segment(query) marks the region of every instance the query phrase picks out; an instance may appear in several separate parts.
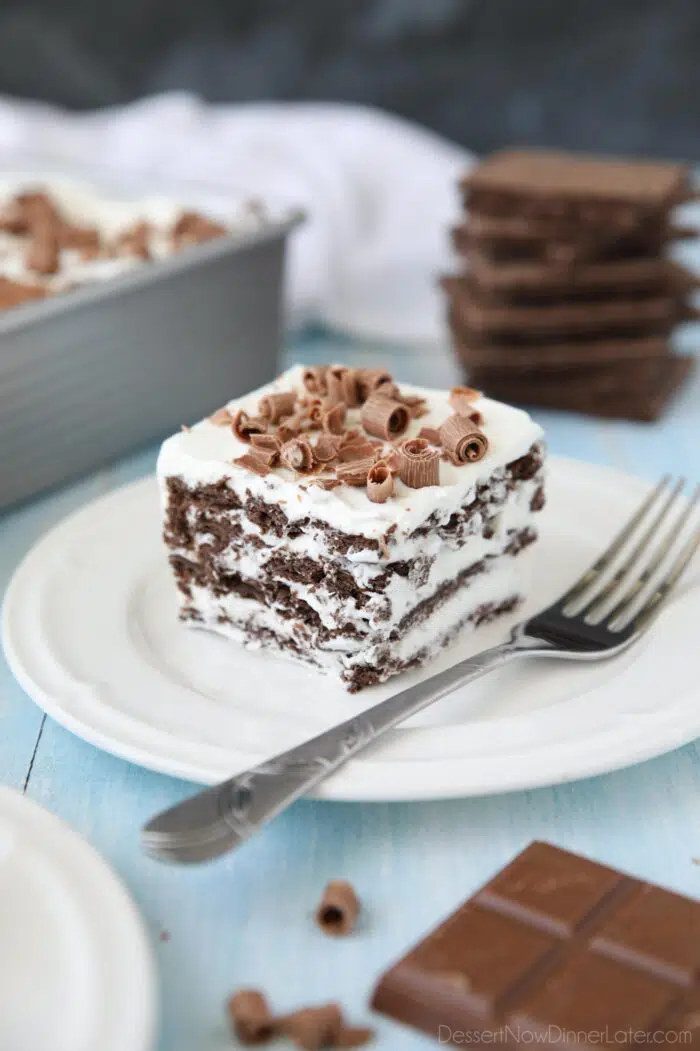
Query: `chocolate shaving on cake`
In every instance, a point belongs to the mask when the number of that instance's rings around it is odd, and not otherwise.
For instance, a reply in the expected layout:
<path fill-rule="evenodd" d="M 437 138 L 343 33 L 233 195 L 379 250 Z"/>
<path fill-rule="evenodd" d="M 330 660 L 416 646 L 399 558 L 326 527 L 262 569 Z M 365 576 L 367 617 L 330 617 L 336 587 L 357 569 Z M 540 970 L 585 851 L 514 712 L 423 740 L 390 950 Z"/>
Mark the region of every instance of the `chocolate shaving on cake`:
<path fill-rule="evenodd" d="M 231 1030 L 238 1040 L 245 1045 L 254 1045 L 268 1042 L 276 1033 L 276 1026 L 265 996 L 257 990 L 245 989 L 239 991 L 229 998 L 227 1005 L 227 1013 Z"/>
<path fill-rule="evenodd" d="M 322 1006 L 304 1008 L 277 1020 L 278 1031 L 292 1040 L 305 1051 L 318 1051 L 322 1048 L 335 1046 L 336 1040 L 343 1026 L 343 1020 L 340 1008 L 337 1004 L 330 1003 Z"/>
<path fill-rule="evenodd" d="M 263 463 L 270 467 L 276 466 L 280 460 L 280 447 L 262 447 L 255 445 L 251 442 L 252 454 Z M 266 436 L 252 436 L 253 438 L 258 437 L 267 437 Z"/>
<path fill-rule="evenodd" d="M 312 473 L 315 467 L 315 462 L 313 450 L 308 441 L 300 437 L 295 437 L 284 443 L 281 448 L 280 453 L 281 460 L 283 464 L 298 474 L 307 474 Z"/>
<path fill-rule="evenodd" d="M 454 463 L 459 464 L 479 461 L 485 456 L 488 449 L 488 440 L 485 434 L 466 416 L 456 414 L 449 417 L 439 428 L 440 437 L 442 444 Z"/>
<path fill-rule="evenodd" d="M 409 412 L 405 405 L 388 397 L 383 397 L 375 392 L 363 405 L 361 419 L 364 429 L 370 434 L 384 440 L 390 440 L 403 434 L 410 422 Z"/>
<path fill-rule="evenodd" d="M 233 424 L 234 417 L 226 407 L 221 407 L 209 417 L 209 421 L 216 426 L 229 426 Z"/>
<path fill-rule="evenodd" d="M 328 370 L 328 366 L 325 365 L 321 366 L 313 366 L 305 368 L 303 374 L 303 382 L 306 389 L 311 395 L 325 395 L 327 391 L 326 376 Z"/>
<path fill-rule="evenodd" d="M 11 234 L 18 235 L 25 234 L 29 228 L 29 219 L 26 211 L 15 198 L 4 205 L 0 214 L 0 230 Z"/>
<path fill-rule="evenodd" d="M 481 392 L 472 388 L 465 386 L 454 386 L 451 390 L 448 399 L 449 404 L 455 414 L 468 416 L 472 410 L 474 402 L 481 397 Z"/>
<path fill-rule="evenodd" d="M 115 254 L 123 256 L 131 256 L 147 261 L 151 259 L 150 240 L 152 228 L 149 222 L 139 221 L 119 235 L 114 246 Z"/>
<path fill-rule="evenodd" d="M 87 252 L 95 255 L 99 254 L 101 244 L 99 231 L 93 227 L 83 227 L 63 221 L 58 231 L 59 243 L 62 248 L 80 251 L 82 255 Z"/>
<path fill-rule="evenodd" d="M 342 444 L 338 450 L 338 456 L 342 462 L 350 462 L 368 458 L 374 459 L 377 451 L 374 445 L 367 441 L 355 441 Z"/>
<path fill-rule="evenodd" d="M 56 226 L 42 222 L 32 226 L 32 239 L 26 257 L 26 264 L 27 268 L 41 274 L 47 275 L 54 274 L 59 270 L 60 250 Z"/>
<path fill-rule="evenodd" d="M 413 438 L 403 442 L 400 449 L 401 462 L 399 472 L 399 476 L 404 484 L 411 488 L 418 489 L 439 484 L 439 453 L 423 438 Z"/>
<path fill-rule="evenodd" d="M 373 456 L 365 459 L 353 461 L 341 464 L 336 467 L 336 476 L 343 483 L 353 487 L 364 487 L 366 484 L 369 470 L 375 463 Z"/>
<path fill-rule="evenodd" d="M 347 412 L 347 407 L 345 403 L 341 401 L 334 404 L 329 408 L 324 409 L 321 414 L 321 423 L 323 430 L 331 434 L 337 435 L 342 434 Z"/>
<path fill-rule="evenodd" d="M 293 415 L 297 397 L 296 392 L 292 391 L 288 391 L 267 395 L 261 398 L 258 407 L 258 415 L 266 419 L 272 424 L 276 424 L 284 417 Z"/>
<path fill-rule="evenodd" d="M 344 1025 L 336 1036 L 334 1046 L 337 1048 L 352 1049 L 364 1046 L 374 1037 L 375 1032 L 373 1028 L 362 1026 L 348 1026 Z"/>
<path fill-rule="evenodd" d="M 267 421 L 259 416 L 250 416 L 244 409 L 239 409 L 235 414 L 232 423 L 232 430 L 235 435 L 240 441 L 250 442 L 252 434 L 262 434 L 267 432 Z"/>
<path fill-rule="evenodd" d="M 383 387 L 387 388 L 389 392 L 394 396 L 397 392 L 397 388 L 390 373 L 380 368 L 374 369 L 362 368 L 357 370 L 357 375 L 358 395 L 360 403 L 364 402 L 374 393 Z"/>
<path fill-rule="evenodd" d="M 394 448 L 392 448 L 381 457 L 386 464 L 393 475 L 398 474 L 399 472 L 402 460 L 401 456 L 398 450 Z"/>
<path fill-rule="evenodd" d="M 252 453 L 246 453 L 233 460 L 233 463 L 243 467 L 262 477 L 264 477 L 270 473 L 270 468 L 258 454 Z"/>
<path fill-rule="evenodd" d="M 338 452 L 338 443 L 330 434 L 324 433 L 318 437 L 313 447 L 313 450 L 316 461 L 323 464 L 329 463 L 336 459 Z"/>
<path fill-rule="evenodd" d="M 329 491 L 336 488 L 342 484 L 338 478 L 315 478 L 310 480 L 310 484 L 318 486 L 325 490 Z"/>
<path fill-rule="evenodd" d="M 410 417 L 416 419 L 426 415 L 427 411 L 425 398 L 415 395 L 406 395 L 398 394 L 395 398 L 408 408 Z"/>
<path fill-rule="evenodd" d="M 358 405 L 359 401 L 357 370 L 340 365 L 330 365 L 325 377 L 329 399 L 333 401 L 342 401 L 349 407 L 354 407 Z"/>
<path fill-rule="evenodd" d="M 279 452 L 282 444 L 278 434 L 251 434 L 251 445 L 257 450 L 261 449 Z"/>
<path fill-rule="evenodd" d="M 369 469 L 367 477 L 367 493 L 369 500 L 375 503 L 384 503 L 393 494 L 394 484 L 393 476 L 389 467 L 385 460 L 379 460 Z"/>
<path fill-rule="evenodd" d="M 474 410 L 465 414 L 468 416 L 468 417 L 476 426 L 481 427 L 485 421 L 482 413 L 478 410 Z"/>
<path fill-rule="evenodd" d="M 40 286 L 20 283 L 0 275 L 0 309 L 17 306 L 29 301 L 44 299 L 48 295 L 47 290 Z"/>
<path fill-rule="evenodd" d="M 61 221 L 58 210 L 48 194 L 41 191 L 30 191 L 17 195 L 15 200 L 25 217 L 26 225 L 25 230 L 31 230 L 38 225 L 46 225 L 54 228 L 58 227 Z"/>
<path fill-rule="evenodd" d="M 279 439 L 280 443 L 284 443 L 297 436 L 300 429 L 290 423 L 292 417 L 284 419 L 286 420 L 277 427 L 276 436 Z"/>
<path fill-rule="evenodd" d="M 226 227 L 221 224 L 193 211 L 186 211 L 181 214 L 173 227 L 171 236 L 174 242 L 181 245 L 201 243 L 224 236 L 227 232 Z"/>
<path fill-rule="evenodd" d="M 437 428 L 434 428 L 425 426 L 420 429 L 418 436 L 419 438 L 423 438 L 431 444 L 437 446 L 441 446 L 441 441 L 439 432 Z"/>

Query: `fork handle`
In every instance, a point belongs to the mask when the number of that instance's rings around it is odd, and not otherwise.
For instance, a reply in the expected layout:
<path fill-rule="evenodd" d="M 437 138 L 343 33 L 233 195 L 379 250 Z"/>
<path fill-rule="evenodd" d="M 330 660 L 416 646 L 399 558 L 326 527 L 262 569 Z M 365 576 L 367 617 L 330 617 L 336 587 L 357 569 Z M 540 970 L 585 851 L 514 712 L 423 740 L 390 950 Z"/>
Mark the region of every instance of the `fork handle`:
<path fill-rule="evenodd" d="M 466 659 L 377 704 L 371 708 L 301 744 L 181 803 L 155 818 L 144 830 L 142 843 L 149 854 L 170 860 L 206 860 L 234 848 L 344 763 L 398 724 L 459 687 L 472 681 L 510 660 L 524 649 L 515 639 Z"/>

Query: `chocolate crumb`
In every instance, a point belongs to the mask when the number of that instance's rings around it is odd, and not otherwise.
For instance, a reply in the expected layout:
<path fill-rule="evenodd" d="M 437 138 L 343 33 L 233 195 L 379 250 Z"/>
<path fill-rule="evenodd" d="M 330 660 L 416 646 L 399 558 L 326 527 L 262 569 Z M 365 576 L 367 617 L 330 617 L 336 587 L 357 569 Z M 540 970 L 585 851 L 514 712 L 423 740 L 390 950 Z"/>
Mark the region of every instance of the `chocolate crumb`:
<path fill-rule="evenodd" d="M 233 463 L 243 467 L 262 477 L 271 473 L 270 468 L 261 457 L 252 452 L 246 453 L 232 461 Z"/>
<path fill-rule="evenodd" d="M 303 1008 L 291 1014 L 278 1019 L 277 1024 L 278 1031 L 291 1039 L 305 1051 L 319 1051 L 322 1047 L 334 1047 L 343 1025 L 342 1013 L 339 1006 L 333 1002 L 322 1006 Z"/>
<path fill-rule="evenodd" d="M 328 883 L 325 889 L 320 903 L 316 911 L 316 919 L 319 926 L 326 934 L 337 936 L 343 936 L 348 934 L 355 928 L 360 909 L 360 903 L 353 886 L 346 880 L 333 880 Z"/>
<path fill-rule="evenodd" d="M 373 1039 L 375 1035 L 375 1031 L 372 1027 L 354 1026 L 347 1026 L 343 1025 L 335 1040 L 335 1047 L 350 1049 L 360 1047 L 365 1045 Z"/>

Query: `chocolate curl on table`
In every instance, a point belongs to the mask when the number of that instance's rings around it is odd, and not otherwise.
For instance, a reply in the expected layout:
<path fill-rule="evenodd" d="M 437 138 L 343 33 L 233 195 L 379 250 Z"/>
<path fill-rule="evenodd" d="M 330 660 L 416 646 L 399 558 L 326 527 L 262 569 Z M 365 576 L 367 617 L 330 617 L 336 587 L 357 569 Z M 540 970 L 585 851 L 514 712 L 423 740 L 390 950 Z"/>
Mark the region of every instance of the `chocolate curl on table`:
<path fill-rule="evenodd" d="M 343 402 L 349 407 L 356 407 L 359 403 L 357 370 L 340 365 L 330 365 L 325 376 L 328 398 L 335 402 Z"/>
<path fill-rule="evenodd" d="M 267 432 L 267 421 L 259 416 L 250 416 L 244 409 L 239 409 L 234 416 L 232 423 L 232 428 L 234 435 L 241 441 L 249 443 L 253 434 L 263 434 Z"/>
<path fill-rule="evenodd" d="M 439 434 L 443 446 L 454 463 L 459 464 L 479 461 L 485 456 L 488 449 L 488 440 L 485 434 L 466 416 L 456 414 L 449 417 L 439 428 Z"/>
<path fill-rule="evenodd" d="M 397 388 L 390 373 L 384 369 L 374 369 L 362 368 L 357 370 L 358 399 L 360 403 L 364 402 L 381 388 L 385 387 L 388 393 L 389 391 L 393 397 L 397 392 Z"/>
<path fill-rule="evenodd" d="M 389 467 L 385 460 L 378 460 L 370 469 L 367 476 L 367 494 L 370 501 L 376 503 L 385 503 L 393 493 L 394 487 L 394 483 L 393 476 Z"/>
<path fill-rule="evenodd" d="M 340 1008 L 337 1004 L 332 1003 L 322 1006 L 305 1008 L 277 1020 L 278 1031 L 292 1040 L 305 1051 L 317 1051 L 322 1048 L 335 1046 L 337 1038 L 343 1028 L 343 1018 Z"/>
<path fill-rule="evenodd" d="M 404 484 L 413 489 L 418 489 L 439 484 L 439 454 L 424 438 L 415 438 L 404 441 L 400 448 L 401 462 L 399 472 L 399 477 Z"/>
<path fill-rule="evenodd" d="M 329 434 L 325 433 L 318 437 L 313 447 L 314 456 L 317 462 L 323 464 L 330 463 L 337 458 L 338 450 L 338 443 L 336 439 Z"/>
<path fill-rule="evenodd" d="M 336 477 L 345 484 L 355 487 L 363 487 L 366 485 L 369 471 L 374 465 L 375 461 L 373 457 L 361 460 L 357 460 L 341 464 L 336 467 Z"/>
<path fill-rule="evenodd" d="M 59 270 L 60 249 L 57 230 L 54 225 L 41 222 L 32 227 L 32 239 L 26 257 L 26 264 L 27 268 L 43 275 L 55 274 Z"/>
<path fill-rule="evenodd" d="M 320 417 L 321 426 L 325 432 L 336 435 L 342 435 L 347 413 L 347 407 L 345 403 L 340 401 L 322 410 Z"/>
<path fill-rule="evenodd" d="M 263 458 L 255 453 L 252 452 L 243 454 L 243 455 L 233 460 L 234 464 L 241 466 L 262 477 L 264 477 L 270 473 L 270 468 Z"/>
<path fill-rule="evenodd" d="M 245 1045 L 253 1045 L 265 1043 L 276 1035 L 276 1025 L 264 995 L 258 991 L 244 989 L 231 996 L 227 1004 L 227 1013 L 231 1030 L 238 1040 Z"/>
<path fill-rule="evenodd" d="M 303 374 L 303 382 L 306 389 L 311 395 L 321 396 L 326 394 L 327 390 L 326 376 L 329 368 L 326 364 L 322 366 L 314 366 L 305 368 Z"/>
<path fill-rule="evenodd" d="M 258 415 L 273 424 L 277 423 L 284 417 L 293 415 L 297 398 L 295 391 L 288 391 L 267 395 L 261 398 L 258 407 Z"/>
<path fill-rule="evenodd" d="M 456 386 L 451 389 L 448 399 L 449 404 L 455 414 L 469 416 L 473 409 L 473 403 L 481 397 L 481 392 L 469 387 L 463 386 Z"/>
<path fill-rule="evenodd" d="M 361 420 L 363 427 L 369 434 L 384 440 L 390 440 L 403 434 L 410 422 L 410 417 L 408 409 L 398 401 L 374 393 L 365 402 L 362 409 Z"/>
<path fill-rule="evenodd" d="M 121 233 L 117 238 L 114 248 L 115 253 L 120 256 L 131 256 L 147 261 L 151 259 L 150 242 L 152 227 L 148 222 L 140 221 Z"/>
<path fill-rule="evenodd" d="M 299 437 L 295 437 L 284 443 L 281 448 L 280 453 L 281 460 L 284 465 L 298 474 L 311 474 L 315 467 L 315 460 L 312 447 L 306 439 Z"/>
<path fill-rule="evenodd" d="M 341 936 L 349 934 L 355 927 L 360 910 L 360 902 L 351 884 L 345 880 L 332 880 L 326 886 L 316 912 L 316 920 L 318 925 L 325 933 L 335 936 Z M 391 476 L 386 468 L 386 474 L 391 482 Z M 379 465 L 375 464 L 373 469 Z"/>
<path fill-rule="evenodd" d="M 193 211 L 187 211 L 182 213 L 172 228 L 171 238 L 178 245 L 202 243 L 226 235 L 227 231 L 225 226 Z"/>

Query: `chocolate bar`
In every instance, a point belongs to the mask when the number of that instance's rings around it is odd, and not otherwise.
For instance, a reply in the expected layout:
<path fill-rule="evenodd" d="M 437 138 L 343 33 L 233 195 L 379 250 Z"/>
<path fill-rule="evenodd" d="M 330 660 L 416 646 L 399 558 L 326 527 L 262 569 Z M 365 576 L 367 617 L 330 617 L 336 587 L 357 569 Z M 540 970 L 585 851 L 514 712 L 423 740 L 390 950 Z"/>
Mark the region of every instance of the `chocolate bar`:
<path fill-rule="evenodd" d="M 440 1042 L 461 1045 L 499 1044 L 508 1049 L 527 1044 L 544 1044 L 567 1048 L 618 1047 L 623 1041 L 656 1045 L 688 1043 L 700 1034 L 700 903 L 545 843 L 535 842 L 526 849 L 379 980 L 372 1002 L 375 1009 L 433 1036 Z"/>

